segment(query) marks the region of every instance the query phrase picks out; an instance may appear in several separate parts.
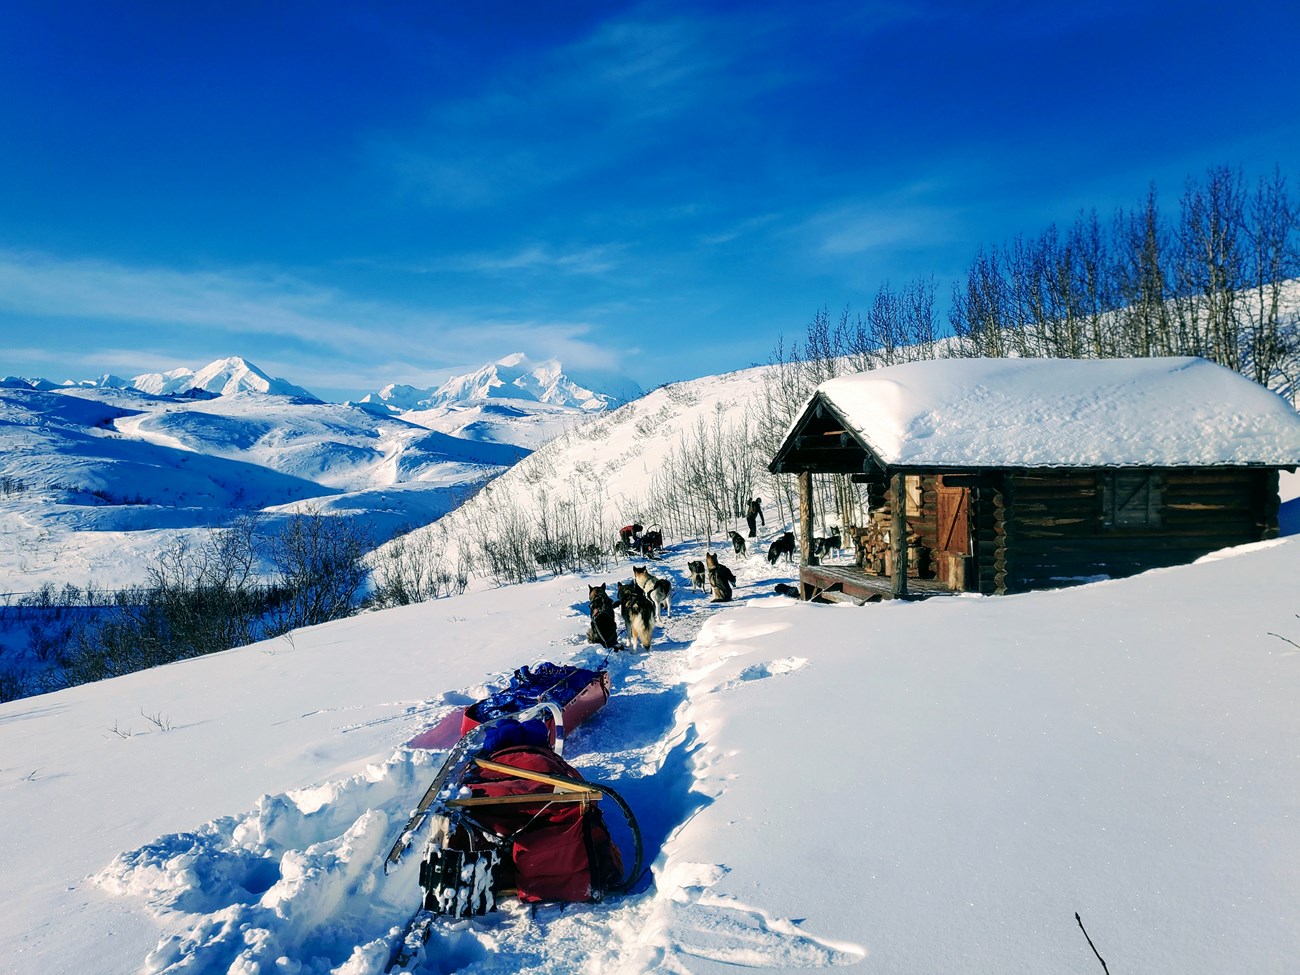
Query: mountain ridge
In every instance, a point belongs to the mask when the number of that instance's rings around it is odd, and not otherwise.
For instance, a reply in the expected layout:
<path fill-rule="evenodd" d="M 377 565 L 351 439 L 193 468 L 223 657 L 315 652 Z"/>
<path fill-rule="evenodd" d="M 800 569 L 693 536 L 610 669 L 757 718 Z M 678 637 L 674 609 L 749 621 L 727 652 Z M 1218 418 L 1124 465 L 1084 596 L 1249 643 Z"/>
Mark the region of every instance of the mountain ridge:
<path fill-rule="evenodd" d="M 612 409 L 640 396 L 640 388 L 626 380 L 611 378 L 607 382 L 621 387 L 615 392 L 597 390 L 593 382 L 588 386 L 567 374 L 558 359 L 532 360 L 523 353 L 516 352 L 486 364 L 471 372 L 452 377 L 435 387 L 420 388 L 405 384 L 391 384 L 363 397 L 357 405 L 383 405 L 398 412 L 433 409 L 450 404 L 471 403 L 488 400 L 515 400 L 576 408 L 588 413 Z"/>

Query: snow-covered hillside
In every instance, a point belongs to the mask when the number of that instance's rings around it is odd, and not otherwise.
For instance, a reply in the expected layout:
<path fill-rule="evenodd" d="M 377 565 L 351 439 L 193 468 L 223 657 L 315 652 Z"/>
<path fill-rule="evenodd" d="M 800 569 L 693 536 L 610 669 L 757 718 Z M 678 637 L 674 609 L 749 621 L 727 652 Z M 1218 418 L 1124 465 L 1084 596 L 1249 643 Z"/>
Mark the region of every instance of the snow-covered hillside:
<path fill-rule="evenodd" d="M 1210 555 L 1197 564 L 1064 590 L 1007 597 L 958 596 L 866 606 L 800 604 L 772 593 L 795 567 L 724 553 L 739 580 L 734 603 L 718 605 L 690 587 L 684 565 L 704 552 L 702 539 L 674 539 L 655 571 L 673 581 L 675 600 L 648 653 L 609 652 L 586 643 L 588 585 L 630 579 L 632 563 L 353 617 L 250 646 L 0 706 L 0 783 L 7 827 L 0 842 L 0 954 L 15 973 L 380 973 L 420 895 L 413 858 L 386 876 L 383 856 L 444 755 L 406 744 L 524 666 L 546 661 L 609 667 L 614 693 L 608 705 L 569 737 L 566 757 L 590 777 L 618 788 L 640 819 L 652 872 L 627 895 L 600 904 L 506 908 L 480 919 L 438 922 L 414 973 L 714 973 L 835 967 L 897 973 L 1028 971 L 1067 975 L 1100 968 L 1074 916 L 1077 911 L 1111 970 L 1213 975 L 1226 971 L 1285 972 L 1300 953 L 1300 846 L 1293 823 L 1300 797 L 1300 691 L 1300 630 L 1294 596 L 1300 541 L 1289 537 Z M 522 507 L 548 483 L 583 487 L 616 518 L 635 510 L 678 435 L 716 414 L 752 410 L 762 390 L 761 369 L 669 386 L 559 438 L 495 480 L 492 491 Z M 60 394 L 37 414 L 86 438 L 197 461 L 196 444 L 224 443 L 238 396 L 204 418 L 142 420 L 116 392 Z M 1283 532 L 1297 531 L 1297 476 L 1284 477 Z M 442 522 L 473 531 L 477 500 Z M 242 451 L 277 452 L 252 433 Z"/>
<path fill-rule="evenodd" d="M 379 539 L 398 529 L 428 522 L 450 510 L 477 484 L 512 464 L 527 452 L 524 448 L 445 434 L 396 418 L 378 417 L 356 408 L 264 393 L 237 392 L 200 400 L 150 396 L 131 389 L 64 387 L 48 391 L 12 387 L 0 389 L 0 417 L 3 423 L 3 474 L 23 489 L 0 498 L 0 524 L 9 543 L 0 552 L 0 592 L 26 592 L 43 584 L 112 587 L 142 581 L 158 552 L 190 532 L 224 525 L 242 512 L 298 510 L 306 503 L 323 512 L 344 511 L 361 516 Z"/>
<path fill-rule="evenodd" d="M 771 594 L 774 572 L 761 557 L 731 561 L 740 579 L 736 603 L 720 606 L 689 590 L 681 566 L 698 548 L 676 547 L 661 565 L 677 594 L 650 653 L 609 655 L 614 692 L 609 704 L 569 738 L 566 756 L 589 777 L 620 789 L 640 819 L 653 872 L 628 895 L 600 904 L 506 908 L 480 919 L 438 922 L 416 973 L 506 973 L 794 971 L 848 965 L 865 972 L 1027 971 L 1068 975 L 1100 968 L 1073 916 L 1078 911 L 1111 972 L 1285 972 L 1300 953 L 1300 847 L 1292 818 L 1300 803 L 1300 756 L 1282 744 L 1300 738 L 1294 594 L 1300 548 L 1292 538 L 1129 579 L 1019 597 L 961 597 L 863 607 L 799 604 Z M 0 706 L 0 779 L 7 827 L 0 839 L 0 952 L 14 973 L 379 973 L 419 895 L 412 858 L 387 877 L 381 860 L 443 754 L 403 744 L 527 663 L 605 661 L 584 639 L 586 585 L 630 576 L 628 564 L 615 571 L 479 593 L 348 619 L 266 643 Z"/>
<path fill-rule="evenodd" d="M 651 481 L 680 443 L 719 416 L 729 425 L 754 415 L 765 392 L 764 377 L 771 367 L 760 366 L 721 375 L 674 383 L 652 391 L 641 398 L 560 434 L 495 480 L 490 491 L 474 497 L 417 537 L 435 535 L 447 558 L 454 560 L 458 539 L 473 534 L 484 521 L 486 512 L 504 498 L 524 509 L 533 507 L 538 490 L 573 498 L 599 509 L 612 541 L 619 526 L 636 520 L 651 525 L 658 516 L 647 504 Z"/>

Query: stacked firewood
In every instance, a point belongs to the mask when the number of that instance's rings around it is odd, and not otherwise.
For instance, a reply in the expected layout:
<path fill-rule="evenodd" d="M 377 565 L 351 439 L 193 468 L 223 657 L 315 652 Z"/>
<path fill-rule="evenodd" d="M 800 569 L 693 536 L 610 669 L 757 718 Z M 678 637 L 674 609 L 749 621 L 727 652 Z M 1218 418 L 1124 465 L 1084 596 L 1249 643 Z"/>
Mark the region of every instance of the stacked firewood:
<path fill-rule="evenodd" d="M 855 535 L 856 564 L 867 572 L 878 574 L 885 574 L 885 556 L 888 550 L 885 529 L 874 518 Z"/>
<path fill-rule="evenodd" d="M 889 539 L 891 526 L 887 521 L 873 517 L 866 526 L 858 530 L 854 537 L 856 564 L 866 572 L 881 575 L 889 575 L 892 565 L 892 557 Z M 916 575 L 919 567 L 921 539 L 919 535 L 909 530 L 907 539 L 909 562 L 909 575 Z"/>

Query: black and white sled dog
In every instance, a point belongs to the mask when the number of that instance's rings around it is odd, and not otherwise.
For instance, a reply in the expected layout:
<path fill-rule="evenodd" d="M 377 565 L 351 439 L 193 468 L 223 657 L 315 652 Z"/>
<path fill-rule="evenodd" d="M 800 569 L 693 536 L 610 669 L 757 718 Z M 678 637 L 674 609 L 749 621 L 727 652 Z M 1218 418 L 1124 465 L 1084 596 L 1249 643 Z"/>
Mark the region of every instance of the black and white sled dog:
<path fill-rule="evenodd" d="M 740 556 L 745 556 L 746 552 L 746 542 L 745 537 L 733 530 L 729 530 L 728 535 L 732 544 L 735 555 Z"/>
<path fill-rule="evenodd" d="M 713 592 L 713 602 L 722 602 L 731 600 L 736 579 L 733 572 L 729 568 L 718 561 L 716 553 L 706 553 L 706 564 L 709 581 Z"/>
<path fill-rule="evenodd" d="M 828 526 L 828 534 L 814 538 L 813 543 L 814 555 L 820 556 L 834 554 L 839 555 L 842 549 L 842 536 L 839 528 L 835 526 Z"/>
<path fill-rule="evenodd" d="M 697 560 L 687 561 L 687 568 L 691 583 L 692 591 L 703 591 L 706 587 L 706 568 L 704 562 Z"/>
<path fill-rule="evenodd" d="M 671 615 L 671 582 L 665 578 L 657 577 L 650 573 L 648 566 L 633 566 L 634 581 L 654 603 L 656 617 L 663 611 L 666 615 Z"/>
<path fill-rule="evenodd" d="M 772 543 L 767 554 L 767 559 L 770 564 L 775 565 L 777 561 L 783 554 L 787 560 L 792 563 L 795 547 L 795 537 L 793 532 L 784 532 L 781 537 Z"/>
<path fill-rule="evenodd" d="M 647 651 L 651 649 L 655 612 L 653 603 L 639 586 L 634 583 L 619 582 L 617 588 L 620 606 L 627 638 L 628 650 L 634 649 L 638 643 Z"/>
<path fill-rule="evenodd" d="M 607 592 L 605 584 L 598 586 L 589 586 L 590 626 L 588 633 L 588 641 L 612 649 L 620 647 L 613 601 Z"/>

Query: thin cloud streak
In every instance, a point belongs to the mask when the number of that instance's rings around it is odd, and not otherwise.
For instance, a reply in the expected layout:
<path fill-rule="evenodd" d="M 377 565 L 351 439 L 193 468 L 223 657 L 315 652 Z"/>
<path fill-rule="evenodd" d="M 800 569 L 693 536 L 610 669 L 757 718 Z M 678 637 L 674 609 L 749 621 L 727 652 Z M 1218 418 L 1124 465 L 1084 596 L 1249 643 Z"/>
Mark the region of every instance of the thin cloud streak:
<path fill-rule="evenodd" d="M 90 318 L 162 325 L 184 325 L 264 335 L 280 335 L 342 348 L 367 339 L 367 330 L 331 317 L 328 311 L 340 302 L 337 294 L 280 273 L 257 274 L 222 271 L 179 271 L 160 268 L 135 268 L 98 260 L 62 260 L 41 254 L 0 251 L 0 309 L 19 315 L 47 318 Z"/>
<path fill-rule="evenodd" d="M 167 348 L 212 348 L 211 359 L 239 353 L 257 359 L 240 345 L 275 337 L 301 344 L 312 365 L 287 378 L 305 385 L 324 379 L 333 387 L 355 387 L 362 376 L 352 364 L 340 368 L 334 363 L 352 360 L 357 349 L 406 362 L 408 371 L 438 373 L 457 361 L 484 362 L 516 350 L 540 358 L 556 355 L 583 367 L 613 367 L 615 356 L 589 337 L 597 330 L 593 324 L 526 319 L 512 321 L 493 314 L 451 310 L 434 313 L 358 300 L 280 272 L 188 271 L 130 267 L 100 260 L 61 260 L 42 254 L 0 251 L 0 310 L 6 317 L 43 320 L 42 329 L 66 349 L 80 349 L 73 357 L 61 352 L 60 360 L 73 367 L 82 362 L 95 375 L 118 370 L 138 374 L 183 366 L 198 368 L 210 361 L 192 362 L 192 352 L 168 358 Z M 49 351 L 7 349 L 4 358 L 15 365 L 48 363 Z M 77 322 L 115 322 L 103 347 L 87 337 Z M 368 378 L 382 385 L 395 380 L 374 368 Z M 139 351 L 129 353 L 119 344 L 127 333 Z"/>
<path fill-rule="evenodd" d="M 594 275 L 607 273 L 617 267 L 615 256 L 619 249 L 612 246 L 595 246 L 572 251 L 558 251 L 544 245 L 530 245 L 514 252 L 501 255 L 470 255 L 450 259 L 440 264 L 431 265 L 429 270 L 444 270 L 473 273 L 494 273 L 516 271 L 555 271 L 581 275 Z"/>

